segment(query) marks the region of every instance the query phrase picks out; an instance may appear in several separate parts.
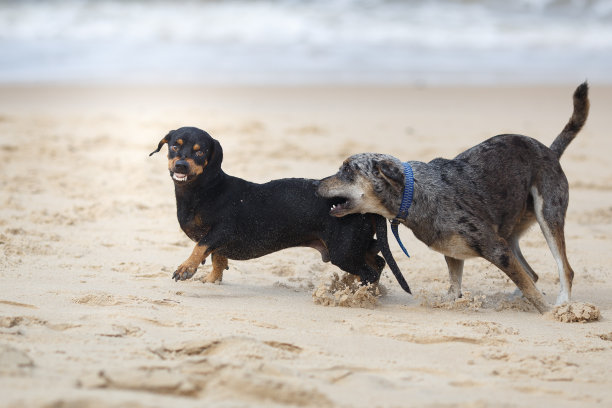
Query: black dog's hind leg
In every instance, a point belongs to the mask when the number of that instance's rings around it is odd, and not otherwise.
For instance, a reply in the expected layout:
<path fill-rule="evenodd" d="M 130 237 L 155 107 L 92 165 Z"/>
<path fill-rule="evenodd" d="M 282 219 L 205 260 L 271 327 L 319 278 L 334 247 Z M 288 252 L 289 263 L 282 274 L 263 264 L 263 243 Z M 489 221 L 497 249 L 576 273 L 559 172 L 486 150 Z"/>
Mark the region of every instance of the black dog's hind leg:
<path fill-rule="evenodd" d="M 223 271 L 228 269 L 228 258 L 217 254 L 216 252 L 211 255 L 212 261 L 212 269 L 206 276 L 202 278 L 202 283 L 215 283 L 220 284 L 222 280 L 223 276 Z"/>
<path fill-rule="evenodd" d="M 385 259 L 377 254 L 380 252 L 379 245 L 376 239 L 372 239 L 372 240 L 367 250 L 365 257 L 365 261 L 367 265 L 375 269 L 380 277 L 380 275 L 386 265 Z"/>

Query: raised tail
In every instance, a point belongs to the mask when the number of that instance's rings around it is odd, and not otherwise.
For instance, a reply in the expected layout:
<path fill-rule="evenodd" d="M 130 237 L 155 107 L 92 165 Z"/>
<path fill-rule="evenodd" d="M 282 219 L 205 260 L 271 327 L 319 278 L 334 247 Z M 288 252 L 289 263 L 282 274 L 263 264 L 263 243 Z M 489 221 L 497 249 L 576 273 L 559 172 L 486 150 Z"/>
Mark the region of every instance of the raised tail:
<path fill-rule="evenodd" d="M 578 86 L 573 95 L 573 103 L 574 109 L 571 118 L 562 131 L 553 142 L 549 148 L 560 158 L 562 154 L 584 125 L 587 119 L 590 105 L 588 97 L 588 85 L 586 81 Z"/>
<path fill-rule="evenodd" d="M 389 248 L 387 236 L 387 219 L 379 215 L 375 215 L 376 223 L 376 232 L 377 240 L 382 253 L 385 260 L 389 266 L 399 284 L 403 290 L 410 294 L 412 294 L 408 284 L 402 274 Z"/>

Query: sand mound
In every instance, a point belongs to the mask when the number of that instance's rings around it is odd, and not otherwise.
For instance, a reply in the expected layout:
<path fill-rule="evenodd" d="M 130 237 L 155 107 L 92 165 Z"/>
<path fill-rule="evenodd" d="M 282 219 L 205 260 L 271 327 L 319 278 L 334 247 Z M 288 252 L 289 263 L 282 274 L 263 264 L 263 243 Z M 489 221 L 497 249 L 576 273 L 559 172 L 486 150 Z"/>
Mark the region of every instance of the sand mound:
<path fill-rule="evenodd" d="M 572 302 L 557 306 L 550 312 L 553 318 L 561 322 L 571 323 L 574 322 L 587 322 L 599 320 L 600 316 L 600 311 L 597 306 L 583 302 Z"/>
<path fill-rule="evenodd" d="M 378 299 L 385 290 L 380 284 L 375 284 L 363 286 L 353 275 L 345 274 L 341 277 L 335 272 L 332 277 L 326 282 L 322 282 L 314 291 L 312 295 L 314 303 L 326 306 L 359 307 L 362 308 L 373 308 L 378 304 Z"/>

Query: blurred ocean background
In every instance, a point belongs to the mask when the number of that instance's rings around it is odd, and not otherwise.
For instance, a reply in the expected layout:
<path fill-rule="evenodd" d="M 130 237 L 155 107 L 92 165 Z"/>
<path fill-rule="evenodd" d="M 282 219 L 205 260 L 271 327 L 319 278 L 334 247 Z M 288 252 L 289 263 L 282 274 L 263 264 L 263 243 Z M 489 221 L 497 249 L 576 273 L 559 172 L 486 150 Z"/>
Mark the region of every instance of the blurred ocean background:
<path fill-rule="evenodd" d="M 445 84 L 575 84 L 585 79 L 599 83 L 612 83 L 612 0 L 315 0 L 311 1 L 277 0 L 0 0 L 0 83 L 120 83 L 168 84 L 185 83 L 210 84 Z"/>

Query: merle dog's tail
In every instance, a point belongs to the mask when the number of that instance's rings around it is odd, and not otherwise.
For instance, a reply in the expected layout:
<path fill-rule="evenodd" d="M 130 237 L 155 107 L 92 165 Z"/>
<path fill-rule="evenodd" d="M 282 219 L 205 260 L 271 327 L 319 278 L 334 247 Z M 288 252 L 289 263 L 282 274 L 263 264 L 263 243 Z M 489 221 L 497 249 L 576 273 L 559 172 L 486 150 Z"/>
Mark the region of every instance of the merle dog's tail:
<path fill-rule="evenodd" d="M 379 245 L 384 258 L 389 266 L 402 289 L 408 293 L 412 294 L 410 289 L 397 264 L 393 257 L 388 244 L 386 218 L 376 214 L 376 234 Z"/>
<path fill-rule="evenodd" d="M 573 103 L 574 109 L 571 118 L 562 131 L 553 142 L 550 148 L 557 156 L 559 158 L 584 125 L 587 119 L 590 105 L 588 97 L 588 85 L 586 81 L 578 86 L 573 95 Z"/>

